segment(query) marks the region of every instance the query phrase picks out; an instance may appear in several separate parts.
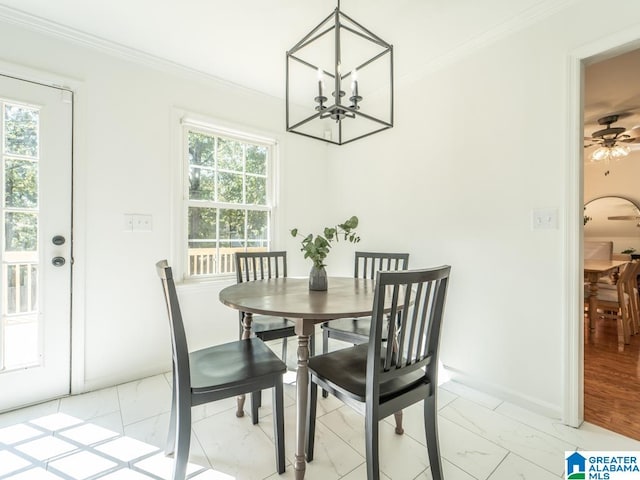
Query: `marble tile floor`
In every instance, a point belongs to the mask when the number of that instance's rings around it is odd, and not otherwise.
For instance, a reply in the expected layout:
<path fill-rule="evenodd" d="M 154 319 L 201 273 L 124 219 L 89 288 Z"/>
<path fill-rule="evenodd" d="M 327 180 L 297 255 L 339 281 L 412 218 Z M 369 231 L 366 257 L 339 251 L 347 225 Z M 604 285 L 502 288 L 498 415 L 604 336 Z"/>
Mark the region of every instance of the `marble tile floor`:
<path fill-rule="evenodd" d="M 170 402 L 170 373 L 88 393 L 60 399 L 0 415 L 0 480 L 85 480 L 168 479 L 171 460 L 162 454 L 167 430 Z M 439 392 L 439 429 L 445 476 L 446 480 L 549 480 L 563 478 L 565 450 L 640 450 L 640 443 L 590 424 L 575 429 L 562 425 L 559 421 L 536 414 L 454 382 L 441 385 Z M 285 389 L 285 415 L 287 470 L 282 476 L 275 472 L 270 393 L 264 392 L 259 426 L 252 425 L 249 415 L 238 419 L 234 414 L 235 398 L 194 408 L 189 478 L 227 480 L 294 479 L 292 463 L 295 438 L 295 373 L 289 372 Z M 363 418 L 334 398 L 319 398 L 315 460 L 306 467 L 308 480 L 366 479 Z M 381 427 L 381 469 L 385 480 L 431 480 L 425 445 L 421 405 L 415 405 L 404 412 L 405 435 L 399 436 L 394 433 L 392 417 L 383 421 Z"/>

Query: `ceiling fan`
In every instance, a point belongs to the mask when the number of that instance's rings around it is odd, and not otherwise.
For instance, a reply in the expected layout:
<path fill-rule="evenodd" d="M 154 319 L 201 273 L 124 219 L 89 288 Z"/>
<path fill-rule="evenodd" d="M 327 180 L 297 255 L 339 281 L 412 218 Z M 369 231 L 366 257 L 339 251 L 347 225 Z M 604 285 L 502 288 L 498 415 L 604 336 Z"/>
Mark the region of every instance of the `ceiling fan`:
<path fill-rule="evenodd" d="M 599 147 L 591 153 L 591 160 L 594 162 L 603 161 L 607 162 L 611 159 L 618 159 L 628 155 L 631 150 L 629 144 L 637 143 L 640 144 L 640 126 L 636 126 L 628 130 L 622 127 L 612 127 L 611 125 L 619 120 L 621 114 L 612 114 L 598 119 L 598 124 L 606 127 L 592 133 L 591 137 L 585 137 L 585 141 L 590 142 L 584 145 L 585 149 L 594 145 Z"/>

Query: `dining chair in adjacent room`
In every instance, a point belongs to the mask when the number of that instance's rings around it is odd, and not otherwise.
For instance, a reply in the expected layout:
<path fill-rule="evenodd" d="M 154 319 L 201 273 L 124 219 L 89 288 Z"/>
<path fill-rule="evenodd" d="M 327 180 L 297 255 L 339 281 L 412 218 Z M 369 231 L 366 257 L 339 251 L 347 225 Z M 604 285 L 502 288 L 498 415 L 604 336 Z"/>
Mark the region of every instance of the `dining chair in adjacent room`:
<path fill-rule="evenodd" d="M 594 260 L 598 259 L 605 260 L 611 260 L 613 255 L 613 241 L 592 241 L 584 240 L 583 253 L 584 259 L 590 259 Z"/>
<path fill-rule="evenodd" d="M 185 478 L 190 446 L 191 428 L 191 407 L 268 388 L 273 388 L 274 441 L 276 448 L 276 466 L 278 474 L 285 471 L 284 438 L 283 377 L 287 366 L 257 337 L 217 345 L 189 352 L 178 298 L 171 269 L 165 259 L 155 264 L 162 283 L 169 319 L 172 345 L 172 398 L 168 438 L 165 453 L 174 456 L 172 480 L 181 480 Z M 253 423 L 258 423 L 258 408 L 252 404 Z"/>
<path fill-rule="evenodd" d="M 439 450 L 437 420 L 438 354 L 443 313 L 450 270 L 450 265 L 430 269 L 377 272 L 372 321 L 370 342 L 309 358 L 308 364 L 310 381 L 307 422 L 306 454 L 308 462 L 313 460 L 318 385 L 343 402 L 364 414 L 367 474 L 368 480 L 379 480 L 379 421 L 395 412 L 418 402 L 423 402 L 426 443 L 433 480 L 442 480 L 442 466 Z M 386 322 L 387 313 L 397 321 Z M 383 341 L 383 336 L 394 340 Z"/>
<path fill-rule="evenodd" d="M 631 262 L 626 264 L 619 276 L 615 285 L 609 288 L 602 286 L 598 288 L 596 302 L 596 307 L 597 315 L 601 318 L 614 320 L 616 322 L 618 342 L 618 351 L 624 351 L 624 345 L 630 343 L 630 335 L 634 330 L 634 315 L 632 301 L 632 297 L 635 293 L 631 280 L 637 272 L 638 262 Z M 588 311 L 590 301 L 589 297 L 590 293 L 589 289 L 585 287 L 584 298 L 585 312 Z"/>
<path fill-rule="evenodd" d="M 350 343 L 354 345 L 368 342 L 371 322 L 370 316 L 365 318 L 339 319 L 322 323 L 321 327 L 323 335 L 322 342 L 322 353 L 328 353 L 329 338 Z M 408 269 L 409 253 L 360 252 L 355 252 L 354 278 L 374 279 L 377 271 L 391 271 L 404 270 Z M 327 398 L 327 393 L 323 390 L 322 396 Z"/>
<path fill-rule="evenodd" d="M 625 281 L 627 285 L 622 285 L 625 296 L 628 303 L 628 310 L 630 330 L 629 334 L 636 334 L 640 332 L 640 299 L 638 289 L 638 283 L 637 278 L 640 273 L 640 261 L 634 260 L 625 265 L 623 271 L 630 268 L 626 276 L 616 275 L 616 283 L 612 284 L 608 283 L 598 283 L 599 292 L 602 291 L 604 292 L 613 290 L 614 292 L 600 294 L 598 297 L 616 300 L 616 297 L 620 305 L 617 291 L 618 285 Z M 585 290 L 585 297 L 589 291 Z M 588 303 L 588 298 L 585 299 Z"/>
<path fill-rule="evenodd" d="M 287 277 L 287 260 L 286 251 L 274 251 L 270 252 L 235 252 L 235 266 L 237 283 L 283 277 Z M 282 339 L 282 352 L 281 357 L 286 364 L 287 352 L 287 337 L 296 336 L 294 323 L 284 318 L 261 315 L 252 315 L 251 326 L 250 324 L 251 333 L 264 341 Z M 245 312 L 239 312 L 240 328 L 240 336 L 242 337 L 246 316 Z M 314 354 L 313 343 L 310 339 L 310 353 Z"/>

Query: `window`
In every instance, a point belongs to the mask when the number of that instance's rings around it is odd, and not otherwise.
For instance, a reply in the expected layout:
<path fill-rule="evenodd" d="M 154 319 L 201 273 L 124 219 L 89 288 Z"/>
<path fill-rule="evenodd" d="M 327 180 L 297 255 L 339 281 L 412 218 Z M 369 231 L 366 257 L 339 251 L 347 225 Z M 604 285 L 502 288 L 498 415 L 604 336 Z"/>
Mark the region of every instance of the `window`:
<path fill-rule="evenodd" d="M 269 251 L 272 211 L 272 180 L 271 167 L 276 142 L 249 136 L 186 124 L 184 128 L 186 178 L 187 253 L 186 276 L 190 278 L 231 273 L 235 271 L 233 254 L 237 251 Z"/>

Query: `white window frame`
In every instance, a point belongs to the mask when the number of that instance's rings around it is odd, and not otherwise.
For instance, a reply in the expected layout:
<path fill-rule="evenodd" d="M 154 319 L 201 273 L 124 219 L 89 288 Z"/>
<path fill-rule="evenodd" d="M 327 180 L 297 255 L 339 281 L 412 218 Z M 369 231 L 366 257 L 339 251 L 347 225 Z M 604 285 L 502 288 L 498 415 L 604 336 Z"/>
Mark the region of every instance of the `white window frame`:
<path fill-rule="evenodd" d="M 269 211 L 269 220 L 267 238 L 267 246 L 268 250 L 272 249 L 275 228 L 276 168 L 278 153 L 278 141 L 274 138 L 252 132 L 247 128 L 230 128 L 223 126 L 216 122 L 185 116 L 181 119 L 180 137 L 181 171 L 181 190 L 182 204 L 179 211 L 182 221 L 182 233 L 180 241 L 179 253 L 181 260 L 183 282 L 197 282 L 235 279 L 235 272 L 215 273 L 204 275 L 189 275 L 189 252 L 188 211 L 190 206 L 261 211 Z M 190 200 L 189 195 L 189 180 L 190 168 L 188 151 L 189 147 L 188 134 L 189 130 L 213 136 L 261 146 L 267 148 L 266 183 L 266 205 L 242 204 L 200 200 Z"/>

